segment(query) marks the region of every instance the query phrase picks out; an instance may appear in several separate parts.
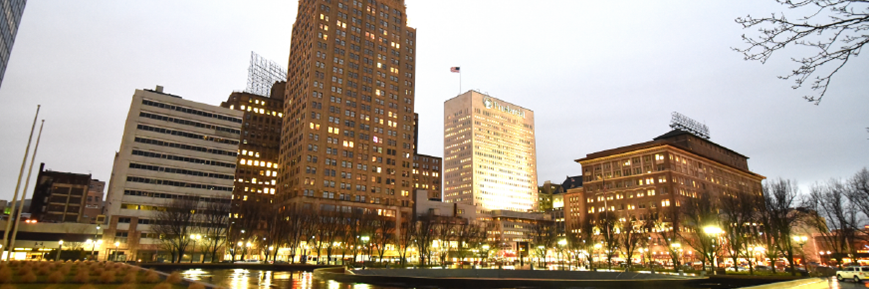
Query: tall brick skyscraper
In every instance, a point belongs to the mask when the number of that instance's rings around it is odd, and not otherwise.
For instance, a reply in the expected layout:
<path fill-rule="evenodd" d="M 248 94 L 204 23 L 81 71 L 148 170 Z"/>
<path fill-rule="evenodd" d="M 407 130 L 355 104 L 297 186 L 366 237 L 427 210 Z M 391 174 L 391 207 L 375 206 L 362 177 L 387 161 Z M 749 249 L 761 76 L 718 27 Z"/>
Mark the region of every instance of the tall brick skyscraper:
<path fill-rule="evenodd" d="M 323 211 L 373 210 L 382 215 L 399 217 L 398 221 L 409 219 L 412 206 L 412 175 L 414 99 L 415 29 L 407 27 L 404 0 L 338 0 L 324 1 L 300 0 L 297 19 L 293 27 L 282 132 L 278 197 L 283 204 Z"/>

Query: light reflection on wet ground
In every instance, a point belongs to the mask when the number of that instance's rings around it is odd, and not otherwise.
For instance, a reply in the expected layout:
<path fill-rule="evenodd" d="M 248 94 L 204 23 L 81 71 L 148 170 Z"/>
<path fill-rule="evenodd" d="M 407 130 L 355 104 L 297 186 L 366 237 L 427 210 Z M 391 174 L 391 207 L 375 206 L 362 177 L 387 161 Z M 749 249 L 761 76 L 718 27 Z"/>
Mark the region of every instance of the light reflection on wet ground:
<path fill-rule="evenodd" d="M 286 288 L 303 289 L 386 289 L 395 287 L 380 287 L 367 284 L 346 284 L 330 280 L 321 280 L 313 278 L 313 274 L 309 272 L 236 269 L 204 270 L 200 269 L 191 269 L 182 272 L 182 276 L 187 279 L 198 280 L 207 283 L 234 289 Z"/>
<path fill-rule="evenodd" d="M 282 289 L 286 288 L 301 289 L 396 289 L 401 287 L 384 287 L 358 283 L 354 284 L 349 284 L 328 280 L 315 279 L 311 272 L 234 269 L 207 270 L 197 269 L 191 269 L 182 272 L 183 277 L 188 279 L 199 280 L 203 282 L 233 289 L 254 289 L 269 288 Z M 832 278 L 828 278 L 828 288 L 832 289 L 845 288 L 869 288 L 869 283 L 862 282 L 856 283 L 847 281 L 839 282 Z"/>

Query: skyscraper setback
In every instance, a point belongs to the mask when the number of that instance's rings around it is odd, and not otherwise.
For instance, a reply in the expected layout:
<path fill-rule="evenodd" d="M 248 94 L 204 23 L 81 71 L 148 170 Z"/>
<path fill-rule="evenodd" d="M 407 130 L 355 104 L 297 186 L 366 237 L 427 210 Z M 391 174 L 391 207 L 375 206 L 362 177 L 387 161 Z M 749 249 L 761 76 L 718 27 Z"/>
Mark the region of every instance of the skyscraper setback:
<path fill-rule="evenodd" d="M 296 206 L 301 209 L 332 211 L 371 210 L 383 215 L 399 217 L 398 221 L 409 217 L 413 203 L 411 198 L 413 139 L 415 29 L 406 26 L 406 8 L 403 0 L 370 0 L 324 1 L 300 0 L 296 22 L 293 26 L 282 133 L 278 198 L 287 206 Z"/>
<path fill-rule="evenodd" d="M 483 211 L 500 210 L 523 211 L 536 210 L 537 204 L 536 155 L 533 111 L 518 106 L 472 90 L 446 101 L 444 109 L 444 177 L 443 199 L 447 202 L 474 204 Z"/>

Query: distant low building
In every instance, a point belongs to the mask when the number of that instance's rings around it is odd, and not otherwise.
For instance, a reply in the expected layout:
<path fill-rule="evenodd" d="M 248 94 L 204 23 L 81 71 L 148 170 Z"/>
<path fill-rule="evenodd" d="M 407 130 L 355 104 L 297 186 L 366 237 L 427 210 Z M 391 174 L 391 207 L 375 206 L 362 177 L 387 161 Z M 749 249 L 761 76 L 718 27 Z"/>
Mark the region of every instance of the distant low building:
<path fill-rule="evenodd" d="M 87 198 L 87 194 L 91 181 L 91 175 L 45 170 L 45 163 L 40 163 L 39 172 L 30 208 L 31 218 L 35 219 L 41 222 L 51 222 L 55 223 L 64 222 L 81 222 L 85 208 Z"/>

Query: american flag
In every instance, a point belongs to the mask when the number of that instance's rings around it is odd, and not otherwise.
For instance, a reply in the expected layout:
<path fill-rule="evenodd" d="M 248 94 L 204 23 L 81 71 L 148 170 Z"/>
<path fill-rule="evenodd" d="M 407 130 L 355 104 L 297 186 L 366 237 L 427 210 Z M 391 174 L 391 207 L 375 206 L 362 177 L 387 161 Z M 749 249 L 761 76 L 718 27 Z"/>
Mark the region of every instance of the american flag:
<path fill-rule="evenodd" d="M 451 72 L 456 73 L 460 73 L 460 67 L 451 67 L 450 70 Z"/>

